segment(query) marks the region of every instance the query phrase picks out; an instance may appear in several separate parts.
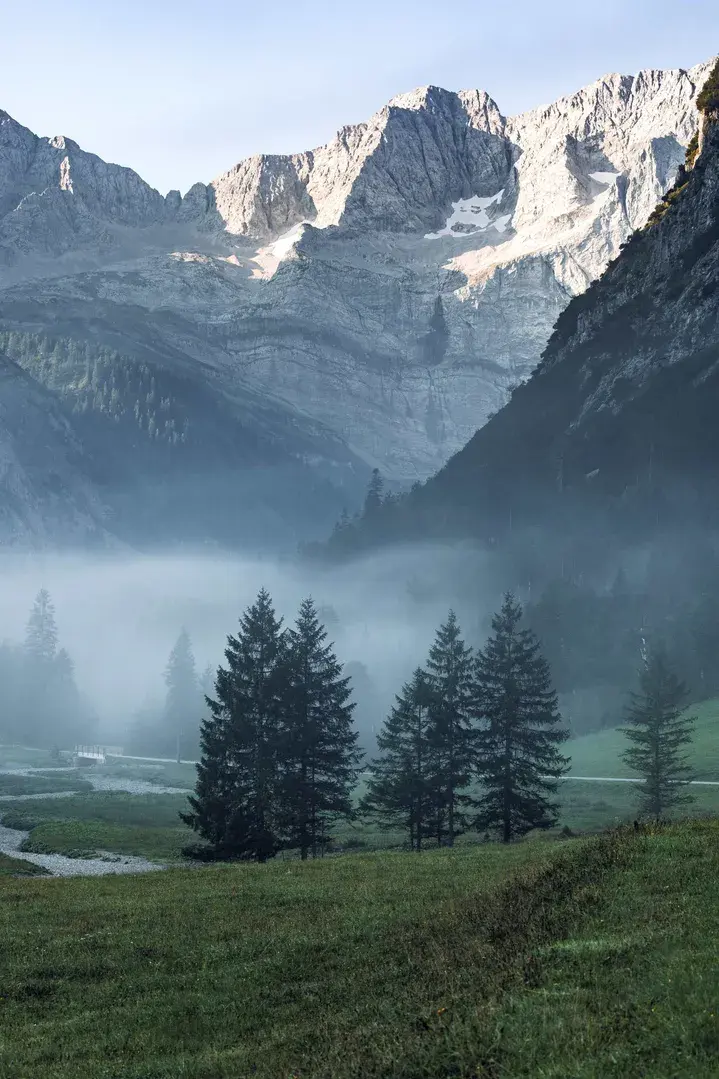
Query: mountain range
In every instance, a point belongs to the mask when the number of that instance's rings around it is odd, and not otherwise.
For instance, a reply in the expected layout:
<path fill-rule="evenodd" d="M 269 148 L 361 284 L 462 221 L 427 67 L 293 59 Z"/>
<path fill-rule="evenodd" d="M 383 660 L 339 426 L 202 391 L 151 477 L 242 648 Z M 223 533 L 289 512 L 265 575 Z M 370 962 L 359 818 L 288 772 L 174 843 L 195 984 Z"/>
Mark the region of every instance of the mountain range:
<path fill-rule="evenodd" d="M 4 421 L 0 437 L 0 530 L 3 542 L 125 542 L 141 546 L 169 540 L 282 547 L 327 532 L 343 504 L 355 506 L 373 466 L 399 487 L 424 480 L 443 466 L 534 371 L 555 323 L 574 296 L 594 296 L 595 282 L 674 184 L 698 124 L 696 101 L 713 63 L 690 69 L 611 75 L 551 105 L 509 118 L 480 90 L 454 93 L 431 86 L 397 97 L 365 123 L 343 128 L 328 145 L 298 155 L 250 157 L 212 182 L 162 196 L 130 169 L 106 163 L 63 136 L 40 138 L 0 111 L 0 344 Z"/>

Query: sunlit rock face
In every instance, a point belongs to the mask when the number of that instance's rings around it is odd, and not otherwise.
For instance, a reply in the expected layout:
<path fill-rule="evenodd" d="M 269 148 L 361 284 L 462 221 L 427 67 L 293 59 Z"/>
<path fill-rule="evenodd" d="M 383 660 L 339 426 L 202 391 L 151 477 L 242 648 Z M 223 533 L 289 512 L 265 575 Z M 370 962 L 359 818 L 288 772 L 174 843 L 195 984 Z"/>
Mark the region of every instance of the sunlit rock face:
<path fill-rule="evenodd" d="M 407 483 L 435 472 L 506 401 L 509 389 L 533 370 L 560 311 L 602 271 L 671 185 L 697 123 L 695 99 L 710 68 L 709 62 L 691 70 L 644 71 L 633 77 L 610 75 L 556 103 L 507 119 L 486 93 L 426 87 L 396 98 L 365 123 L 344 128 L 326 146 L 292 156 L 252 156 L 207 185 L 162 197 L 129 169 L 105 163 L 64 137 L 40 138 L 0 112 L 0 347 L 75 411 L 91 412 L 111 444 L 117 427 L 100 391 L 89 396 L 83 374 L 102 351 L 104 379 L 112 381 L 111 361 L 173 383 L 164 417 L 150 409 L 169 442 L 192 415 L 172 416 L 176 396 L 210 395 L 222 402 L 222 424 L 240 424 L 255 448 L 217 449 L 229 467 L 298 467 L 308 485 L 315 474 L 340 493 L 327 509 L 355 496 L 368 468 L 377 465 L 392 479 Z M 106 386 L 127 413 L 137 411 L 135 376 Z"/>
<path fill-rule="evenodd" d="M 719 389 L 719 110 L 711 103 L 704 108 L 698 146 L 645 227 L 635 233 L 597 281 L 570 302 L 560 316 L 534 374 L 436 475 L 374 518 L 335 536 L 331 550 L 341 557 L 391 541 L 399 543 L 471 539 L 497 551 L 523 580 L 564 577 L 567 566 L 573 580 L 610 580 L 621 560 L 675 558 L 678 577 L 713 558 L 712 538 L 719 532 L 719 439 L 716 418 Z"/>

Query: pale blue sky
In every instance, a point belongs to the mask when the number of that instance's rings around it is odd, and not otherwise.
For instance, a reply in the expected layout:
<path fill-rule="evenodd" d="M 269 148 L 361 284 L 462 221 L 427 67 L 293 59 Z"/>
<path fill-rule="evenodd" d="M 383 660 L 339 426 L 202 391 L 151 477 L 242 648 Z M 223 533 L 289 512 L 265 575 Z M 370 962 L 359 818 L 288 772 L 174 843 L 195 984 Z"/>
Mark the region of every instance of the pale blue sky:
<path fill-rule="evenodd" d="M 0 107 L 42 135 L 64 134 L 107 159 L 131 166 L 162 191 L 208 180 L 252 152 L 290 152 L 313 147 L 327 141 L 341 125 L 364 120 L 395 94 L 429 82 L 451 89 L 486 88 L 506 115 L 547 102 L 613 70 L 631 74 L 642 67 L 686 67 L 719 52 L 719 3 L 715 0 L 503 0 L 445 2 L 372 0 L 354 3 L 301 0 L 245 3 L 241 0 L 174 0 L 2 0 Z"/>

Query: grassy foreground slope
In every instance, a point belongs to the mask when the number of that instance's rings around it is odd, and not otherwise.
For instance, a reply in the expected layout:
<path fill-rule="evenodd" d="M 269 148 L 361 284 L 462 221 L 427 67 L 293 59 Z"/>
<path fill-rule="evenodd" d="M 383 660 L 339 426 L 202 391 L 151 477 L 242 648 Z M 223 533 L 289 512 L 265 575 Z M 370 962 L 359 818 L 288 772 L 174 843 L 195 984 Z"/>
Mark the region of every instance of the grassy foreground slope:
<path fill-rule="evenodd" d="M 21 859 L 17 859 L 0 852 L 0 877 L 5 876 L 24 876 L 43 875 L 45 871 L 41 868 Z"/>
<path fill-rule="evenodd" d="M 629 777 L 633 774 L 621 760 L 621 755 L 627 747 L 629 741 L 618 730 L 613 728 L 574 738 L 563 748 L 563 752 L 571 758 L 570 774 L 586 776 L 611 777 Z M 687 749 L 689 760 L 696 773 L 695 779 L 719 781 L 719 699 L 712 699 L 693 705 L 686 710 L 688 715 L 696 717 L 692 743 Z"/>
<path fill-rule="evenodd" d="M 719 975 L 714 958 L 719 931 L 719 829 L 714 823 L 676 825 L 653 835 L 616 834 L 591 840 L 478 847 L 411 854 L 386 853 L 261 866 L 210 867 L 142 877 L 59 880 L 0 880 L 0 938 L 3 942 L 2 1023 L 0 1027 L 0 1076 L 136 1079 L 244 1079 L 339 1079 L 543 1076 L 568 1078 L 714 1076 L 719 1043 Z"/>

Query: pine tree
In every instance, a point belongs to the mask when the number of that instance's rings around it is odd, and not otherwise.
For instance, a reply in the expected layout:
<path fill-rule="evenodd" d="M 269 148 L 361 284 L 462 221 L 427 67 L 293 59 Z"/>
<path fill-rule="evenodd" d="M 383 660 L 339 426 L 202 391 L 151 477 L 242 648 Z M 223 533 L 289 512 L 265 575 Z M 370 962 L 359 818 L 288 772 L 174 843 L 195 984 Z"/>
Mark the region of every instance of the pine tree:
<path fill-rule="evenodd" d="M 164 714 L 164 701 L 158 696 L 154 694 L 148 694 L 132 715 L 128 730 L 128 741 L 131 754 L 154 756 L 166 750 L 166 744 L 162 742 L 162 730 Z"/>
<path fill-rule="evenodd" d="M 350 678 L 342 676 L 342 668 L 327 640 L 327 631 L 320 622 L 313 601 L 308 598 L 301 605 L 295 627 L 288 634 L 288 688 L 283 704 L 281 757 L 282 785 L 282 810 L 285 822 L 285 846 L 299 849 L 304 860 L 311 851 L 313 858 L 329 841 L 328 825 L 336 814 L 352 816 L 351 792 L 357 781 L 357 767 L 362 755 L 357 749 L 358 734 L 352 729 L 352 715 L 355 705 L 351 701 Z"/>
<path fill-rule="evenodd" d="M 199 682 L 201 692 L 203 699 L 211 694 L 214 689 L 215 673 L 210 665 L 207 665 L 204 669 L 200 677 Z"/>
<path fill-rule="evenodd" d="M 90 738 L 95 720 L 90 709 L 79 693 L 75 680 L 73 661 L 65 648 L 58 648 L 58 635 L 54 607 L 48 592 L 43 588 L 37 595 L 28 620 L 25 639 L 22 649 L 22 660 L 18 689 L 18 713 L 22 718 L 22 738 L 36 745 L 58 745 L 67 747 Z"/>
<path fill-rule="evenodd" d="M 384 481 L 378 468 L 374 468 L 369 481 L 364 504 L 364 517 L 372 517 L 381 506 L 382 502 L 384 487 Z"/>
<path fill-rule="evenodd" d="M 165 672 L 165 682 L 167 689 L 164 711 L 164 726 L 166 738 L 166 746 L 165 751 L 175 753 L 178 761 L 195 749 L 202 705 L 191 642 L 188 632 L 183 628 L 170 654 Z"/>
<path fill-rule="evenodd" d="M 55 658 L 57 650 L 58 636 L 55 618 L 55 611 L 49 593 L 46 589 L 41 589 L 38 593 L 35 600 L 28 620 L 25 641 L 25 651 L 28 657 L 40 667 L 50 665 Z"/>
<path fill-rule="evenodd" d="M 371 777 L 361 804 L 361 811 L 377 818 L 381 829 L 387 830 L 404 829 L 409 833 L 410 848 L 420 852 L 424 838 L 436 830 L 436 801 L 433 784 L 436 768 L 432 753 L 430 711 L 430 693 L 426 672 L 417 667 L 410 682 L 405 684 L 377 737 L 379 755 L 370 765 Z"/>
<path fill-rule="evenodd" d="M 41 589 L 36 596 L 27 624 L 24 646 L 24 664 L 21 709 L 24 715 L 24 738 L 32 744 L 41 745 L 48 739 L 56 740 L 57 736 L 50 713 L 53 703 L 53 688 L 58 638 L 54 607 L 47 589 Z"/>
<path fill-rule="evenodd" d="M 242 614 L 238 636 L 229 635 L 225 652 L 227 668 L 218 667 L 214 698 L 206 698 L 210 713 L 201 726 L 201 757 L 194 796 L 189 799 L 191 811 L 180 815 L 210 846 L 210 857 L 264 860 L 273 856 L 281 846 L 278 761 L 282 699 L 286 692 L 287 652 L 281 619 L 276 618 L 269 593 L 262 588 L 255 603 Z"/>
<path fill-rule="evenodd" d="M 343 506 L 340 516 L 333 526 L 332 538 L 335 540 L 340 540 L 346 531 L 347 531 L 351 524 L 351 520 L 347 508 Z"/>
<path fill-rule="evenodd" d="M 48 730 L 48 734 L 56 745 L 62 742 L 65 746 L 86 743 L 92 739 L 96 720 L 90 707 L 79 692 L 75 679 L 74 664 L 66 649 L 60 648 L 55 656 L 50 683 L 50 692 L 51 698 L 48 708 L 48 716 L 52 725 L 52 731 Z"/>
<path fill-rule="evenodd" d="M 686 785 L 691 779 L 691 771 L 682 748 L 691 742 L 694 719 L 684 716 L 682 706 L 687 696 L 687 689 L 671 669 L 663 649 L 651 650 L 640 671 L 640 693 L 632 693 L 626 719 L 631 726 L 621 729 L 632 744 L 623 754 L 623 760 L 645 780 L 640 787 L 639 811 L 658 819 L 669 809 L 691 803 L 694 799 L 686 790 Z"/>
<path fill-rule="evenodd" d="M 438 843 L 441 844 L 446 820 L 447 845 L 453 846 L 455 837 L 465 829 L 469 822 L 462 808 L 471 804 L 472 799 L 464 793 L 470 782 L 474 749 L 471 708 L 474 678 L 474 663 L 471 649 L 465 645 L 455 613 L 450 611 L 447 621 L 438 631 L 427 661 L 428 687 L 430 694 L 430 706 L 431 738 L 436 772 L 434 777 L 437 811 Z"/>
<path fill-rule="evenodd" d="M 540 654 L 538 641 L 531 630 L 520 628 L 523 612 L 511 593 L 507 593 L 500 612 L 492 618 L 493 634 L 477 657 L 475 710 L 485 725 L 478 736 L 478 771 L 483 787 L 476 824 L 480 830 L 499 828 L 504 843 L 535 828 L 548 828 L 556 823 L 558 806 L 552 799 L 560 778 L 570 762 L 560 754 L 558 747 L 568 736 L 557 710 L 557 696 L 552 687 L 548 664 Z"/>

